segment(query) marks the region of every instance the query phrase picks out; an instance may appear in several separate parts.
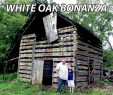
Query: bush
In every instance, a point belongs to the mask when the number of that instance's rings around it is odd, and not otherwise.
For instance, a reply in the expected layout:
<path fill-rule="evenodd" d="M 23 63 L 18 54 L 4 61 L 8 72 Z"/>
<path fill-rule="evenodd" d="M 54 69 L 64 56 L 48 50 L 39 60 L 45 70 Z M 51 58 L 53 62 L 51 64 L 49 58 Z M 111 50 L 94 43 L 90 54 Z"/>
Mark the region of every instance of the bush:
<path fill-rule="evenodd" d="M 104 78 L 103 79 L 104 82 L 109 82 L 109 80 Z"/>
<path fill-rule="evenodd" d="M 104 84 L 104 81 L 97 81 L 97 84 L 102 84 L 100 85 Z"/>
<path fill-rule="evenodd" d="M 4 79 L 8 81 L 15 80 L 13 79 L 17 78 L 17 72 L 9 74 L 5 74 L 5 75 Z M 1 78 L 0 77 L 0 79 L 1 79 Z"/>

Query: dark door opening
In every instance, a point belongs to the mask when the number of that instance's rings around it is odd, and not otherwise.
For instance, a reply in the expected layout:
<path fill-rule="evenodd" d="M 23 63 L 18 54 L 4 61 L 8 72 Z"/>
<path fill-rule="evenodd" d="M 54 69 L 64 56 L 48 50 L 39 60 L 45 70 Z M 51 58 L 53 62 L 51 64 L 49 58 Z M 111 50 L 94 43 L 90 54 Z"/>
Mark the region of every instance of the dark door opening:
<path fill-rule="evenodd" d="M 52 85 L 52 78 L 53 64 L 53 60 L 44 60 L 44 64 L 43 75 L 43 79 L 42 83 L 45 85 Z"/>
<path fill-rule="evenodd" d="M 90 80 L 90 83 L 93 83 L 93 72 L 92 74 L 93 69 L 93 65 L 94 61 L 93 60 L 89 60 L 89 64 L 90 74 L 92 73 Z"/>

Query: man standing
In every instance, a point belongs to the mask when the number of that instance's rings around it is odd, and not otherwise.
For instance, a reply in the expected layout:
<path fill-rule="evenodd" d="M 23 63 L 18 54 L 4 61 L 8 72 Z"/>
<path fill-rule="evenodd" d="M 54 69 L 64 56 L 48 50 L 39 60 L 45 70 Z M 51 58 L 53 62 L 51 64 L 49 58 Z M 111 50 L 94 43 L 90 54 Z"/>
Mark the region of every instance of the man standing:
<path fill-rule="evenodd" d="M 68 69 L 66 61 L 65 57 L 64 59 L 63 57 L 62 62 L 58 63 L 56 69 L 57 74 L 58 78 L 58 84 L 57 93 L 60 92 L 61 92 L 62 81 L 64 84 L 64 89 L 68 78 Z"/>

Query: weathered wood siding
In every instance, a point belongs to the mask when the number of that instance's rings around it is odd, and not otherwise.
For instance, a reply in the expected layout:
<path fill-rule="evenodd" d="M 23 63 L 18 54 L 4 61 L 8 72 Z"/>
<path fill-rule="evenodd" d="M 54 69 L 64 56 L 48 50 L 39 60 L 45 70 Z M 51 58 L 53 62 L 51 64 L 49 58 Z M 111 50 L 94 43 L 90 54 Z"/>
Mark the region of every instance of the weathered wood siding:
<path fill-rule="evenodd" d="M 85 42 L 81 39 L 78 37 L 77 36 L 76 43 L 77 41 L 77 45 L 76 58 L 75 56 L 76 60 L 76 84 L 77 88 L 82 88 L 87 85 L 88 85 L 89 70 L 88 66 L 89 60 L 93 60 L 93 64 L 94 72 L 92 76 L 93 81 L 97 81 L 101 79 L 103 74 L 102 68 L 103 70 L 103 64 L 102 66 L 103 62 L 103 57 L 102 44 L 94 45 L 96 46 L 89 44 L 91 43 Z"/>
<path fill-rule="evenodd" d="M 68 63 L 72 63 L 72 64 L 74 68 L 74 63 L 75 57 L 74 59 L 76 48 L 76 42 L 73 41 L 77 41 L 73 39 L 76 39 L 76 28 L 72 27 L 74 26 L 68 26 L 70 27 L 66 27 L 58 29 L 58 33 L 59 39 L 55 42 L 50 44 L 49 45 L 47 40 L 43 41 L 38 41 L 36 42 L 35 53 L 35 59 L 48 60 L 53 60 L 53 75 L 52 73 L 53 81 L 52 79 L 53 85 L 52 83 L 53 87 L 57 87 L 58 81 L 56 71 L 56 67 L 57 63 L 58 63 L 62 61 L 62 58 L 66 58 L 67 62 Z"/>
<path fill-rule="evenodd" d="M 62 58 L 66 58 L 67 62 L 67 63 L 71 63 L 73 68 L 75 68 L 76 72 L 75 76 L 76 78 L 76 85 L 78 89 L 80 89 L 87 85 L 88 85 L 89 70 L 88 65 L 89 67 L 89 60 L 93 60 L 93 63 L 94 73 L 92 77 L 93 81 L 97 81 L 101 79 L 103 74 L 103 70 L 102 72 L 103 66 L 103 58 L 102 43 L 98 43 L 98 45 L 92 45 L 88 42 L 87 41 L 83 41 L 77 34 L 76 29 L 77 31 L 76 27 L 71 26 L 67 26 L 69 27 L 66 27 L 58 29 L 58 34 L 59 38 L 57 41 L 48 44 L 48 42 L 47 40 L 35 42 L 35 53 L 34 55 L 33 53 L 33 43 L 35 36 L 33 36 L 34 34 L 26 36 L 23 36 L 21 41 L 20 48 L 19 62 L 18 75 L 21 76 L 24 81 L 32 81 L 30 80 L 31 76 L 33 67 L 32 69 L 33 54 L 35 59 L 33 60 L 53 60 L 53 64 L 52 79 L 52 86 L 55 88 L 57 88 L 58 81 L 56 71 L 56 66 L 60 61 L 61 63 Z M 38 77 L 38 76 L 34 78 L 37 79 Z"/>
<path fill-rule="evenodd" d="M 32 70 L 31 78 L 32 84 L 37 83 L 42 83 L 43 77 L 43 72 L 44 64 L 44 60 L 34 60 L 34 64 L 32 69 L 31 72 Z"/>
<path fill-rule="evenodd" d="M 35 34 L 30 34 L 28 35 L 24 35 L 21 39 L 19 51 L 19 55 L 18 66 L 18 76 L 21 77 L 21 80 L 26 82 L 30 82 L 31 80 L 31 76 L 32 64 L 33 58 L 32 60 L 33 54 L 33 42 L 34 42 L 36 38 Z"/>

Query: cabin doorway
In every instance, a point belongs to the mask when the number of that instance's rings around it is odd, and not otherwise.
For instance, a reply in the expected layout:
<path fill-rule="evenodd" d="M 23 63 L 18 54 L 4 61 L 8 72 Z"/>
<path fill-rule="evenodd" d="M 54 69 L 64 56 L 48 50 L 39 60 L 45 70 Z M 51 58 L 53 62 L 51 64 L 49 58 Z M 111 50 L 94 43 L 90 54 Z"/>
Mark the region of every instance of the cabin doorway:
<path fill-rule="evenodd" d="M 89 73 L 90 79 L 89 83 L 93 83 L 93 72 L 92 74 L 94 64 L 94 60 L 89 60 Z"/>
<path fill-rule="evenodd" d="M 53 64 L 53 60 L 44 60 L 44 64 L 43 75 L 43 79 L 42 83 L 45 85 L 52 85 L 52 78 Z"/>

